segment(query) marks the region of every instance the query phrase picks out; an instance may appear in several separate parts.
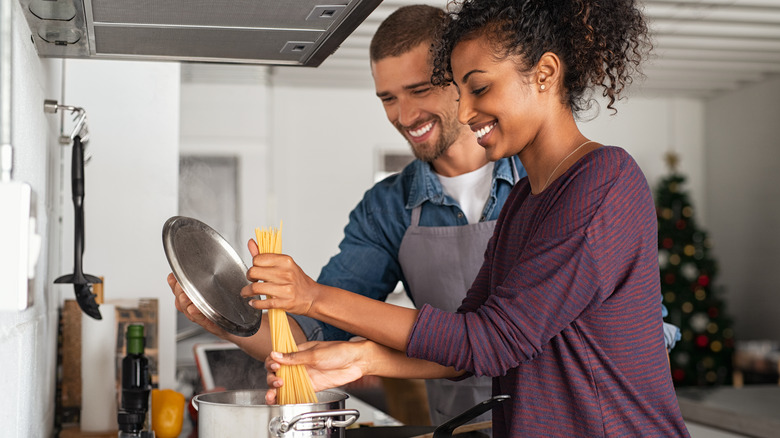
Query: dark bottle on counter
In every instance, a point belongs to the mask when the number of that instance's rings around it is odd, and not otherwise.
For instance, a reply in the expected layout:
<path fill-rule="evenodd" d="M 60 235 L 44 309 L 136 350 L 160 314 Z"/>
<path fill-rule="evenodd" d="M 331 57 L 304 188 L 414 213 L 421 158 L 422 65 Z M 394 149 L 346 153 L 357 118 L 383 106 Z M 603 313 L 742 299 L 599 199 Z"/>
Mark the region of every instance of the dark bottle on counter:
<path fill-rule="evenodd" d="M 149 396 L 151 389 L 151 377 L 149 372 L 148 359 L 144 354 L 145 345 L 144 326 L 134 324 L 128 326 L 126 334 L 127 343 L 126 354 L 122 361 L 122 373 L 121 377 L 122 389 L 121 405 L 118 413 L 119 437 L 154 437 L 154 432 L 144 429 L 147 422 L 147 414 L 149 407 Z"/>

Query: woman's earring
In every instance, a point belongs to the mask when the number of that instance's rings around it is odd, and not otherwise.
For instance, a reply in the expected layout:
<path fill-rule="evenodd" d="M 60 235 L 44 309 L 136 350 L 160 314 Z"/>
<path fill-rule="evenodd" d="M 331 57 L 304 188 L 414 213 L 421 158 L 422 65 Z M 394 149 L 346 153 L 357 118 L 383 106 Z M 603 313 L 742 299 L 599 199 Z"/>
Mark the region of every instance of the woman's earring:
<path fill-rule="evenodd" d="M 540 87 L 540 90 L 543 90 L 541 91 L 545 90 L 546 87 L 543 83 Z"/>

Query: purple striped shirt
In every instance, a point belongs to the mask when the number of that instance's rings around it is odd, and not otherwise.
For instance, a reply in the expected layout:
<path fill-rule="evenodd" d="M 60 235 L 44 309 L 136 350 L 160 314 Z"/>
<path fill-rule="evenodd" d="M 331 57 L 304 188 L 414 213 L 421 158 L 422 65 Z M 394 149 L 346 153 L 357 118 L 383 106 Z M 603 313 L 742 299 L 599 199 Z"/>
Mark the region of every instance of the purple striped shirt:
<path fill-rule="evenodd" d="M 494 394 L 508 394 L 513 398 L 493 411 L 494 437 L 688 437 L 671 379 L 663 340 L 657 248 L 657 225 L 653 200 L 646 179 L 632 157 L 619 147 L 602 147 L 584 156 L 540 195 L 531 195 L 527 177 L 518 183 L 507 200 L 486 253 L 484 265 L 457 313 L 449 313 L 426 305 L 422 308 L 410 338 L 407 355 L 462 369 L 472 374 L 492 376 Z"/>

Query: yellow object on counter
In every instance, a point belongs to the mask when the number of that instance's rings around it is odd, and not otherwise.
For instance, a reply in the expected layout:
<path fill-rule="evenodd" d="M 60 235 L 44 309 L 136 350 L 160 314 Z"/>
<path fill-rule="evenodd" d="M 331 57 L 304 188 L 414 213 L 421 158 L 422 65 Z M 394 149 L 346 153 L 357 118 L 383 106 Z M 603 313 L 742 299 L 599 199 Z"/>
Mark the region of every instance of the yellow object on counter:
<path fill-rule="evenodd" d="M 183 424 L 185 405 L 185 398 L 182 394 L 170 389 L 152 389 L 151 397 L 152 425 L 156 438 L 177 438 L 181 432 Z"/>

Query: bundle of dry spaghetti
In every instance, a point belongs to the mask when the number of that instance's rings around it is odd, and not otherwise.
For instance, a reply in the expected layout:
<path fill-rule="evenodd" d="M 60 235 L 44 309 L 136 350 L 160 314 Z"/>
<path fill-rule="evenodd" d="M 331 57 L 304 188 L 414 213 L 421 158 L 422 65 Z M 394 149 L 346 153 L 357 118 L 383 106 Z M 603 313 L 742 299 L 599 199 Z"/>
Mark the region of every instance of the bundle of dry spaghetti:
<path fill-rule="evenodd" d="M 316 403 L 317 399 L 309 376 L 304 366 L 300 365 L 287 366 L 282 365 L 277 375 L 283 379 L 284 385 L 277 390 L 277 403 L 281 405 L 286 404 L 309 403 Z M 298 348 L 292 334 L 286 312 L 280 309 L 270 309 L 267 314 L 270 325 L 273 351 L 284 353 L 297 352 Z M 257 228 L 255 230 L 259 253 L 281 253 L 282 245 L 281 235 L 282 227 L 280 222 L 280 229 L 269 228 L 269 230 Z"/>

